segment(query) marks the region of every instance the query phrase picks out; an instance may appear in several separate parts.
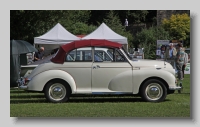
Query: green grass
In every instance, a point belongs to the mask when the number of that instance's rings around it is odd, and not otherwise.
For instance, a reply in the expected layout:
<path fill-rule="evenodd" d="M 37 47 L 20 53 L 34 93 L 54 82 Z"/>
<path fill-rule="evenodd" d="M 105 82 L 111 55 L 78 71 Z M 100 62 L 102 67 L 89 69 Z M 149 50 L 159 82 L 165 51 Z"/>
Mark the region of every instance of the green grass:
<path fill-rule="evenodd" d="M 160 103 L 153 103 L 145 102 L 139 97 L 129 95 L 111 96 L 97 96 L 91 95 L 81 96 L 75 95 L 71 97 L 69 102 L 56 104 L 47 102 L 45 98 L 43 93 L 39 93 L 27 92 L 22 90 L 12 89 L 10 91 L 10 117 L 62 117 L 77 118 L 84 117 L 91 118 L 95 117 L 99 118 L 106 117 L 110 117 L 114 118 L 119 117 L 148 118 L 159 118 L 157 117 L 168 118 L 174 117 L 181 118 L 191 118 L 190 103 L 190 75 L 185 75 L 185 80 L 184 78 L 183 85 L 184 89 L 180 94 L 176 91 L 174 94 L 168 95 L 165 101 Z"/>

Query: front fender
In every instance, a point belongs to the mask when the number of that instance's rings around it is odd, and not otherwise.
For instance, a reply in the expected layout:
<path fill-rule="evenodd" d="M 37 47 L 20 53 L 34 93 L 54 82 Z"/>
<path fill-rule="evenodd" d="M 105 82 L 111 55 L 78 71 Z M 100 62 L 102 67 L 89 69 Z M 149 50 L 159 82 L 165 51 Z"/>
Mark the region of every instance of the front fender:
<path fill-rule="evenodd" d="M 132 70 L 127 70 L 129 71 L 126 71 L 122 73 L 119 74 L 112 79 L 109 84 L 108 89 L 113 91 L 128 92 L 132 92 L 132 85 L 133 87 L 132 80 Z"/>
<path fill-rule="evenodd" d="M 133 70 L 133 94 L 137 94 L 139 91 L 140 85 L 142 85 L 142 84 L 146 79 L 151 78 L 160 78 L 164 80 L 168 85 L 168 89 L 170 87 L 174 87 L 176 86 L 175 82 L 176 80 L 175 76 L 171 73 L 167 71 L 160 69 L 161 70 L 153 69 L 150 70 L 146 69 L 142 69 L 140 70 Z"/>
<path fill-rule="evenodd" d="M 70 74 L 65 71 L 61 70 L 49 70 L 38 74 L 31 78 L 28 84 L 27 90 L 38 91 L 42 91 L 47 82 L 53 79 L 61 79 L 67 82 L 71 88 L 73 94 L 74 93 L 76 92 L 76 86 L 75 82 L 73 78 Z"/>

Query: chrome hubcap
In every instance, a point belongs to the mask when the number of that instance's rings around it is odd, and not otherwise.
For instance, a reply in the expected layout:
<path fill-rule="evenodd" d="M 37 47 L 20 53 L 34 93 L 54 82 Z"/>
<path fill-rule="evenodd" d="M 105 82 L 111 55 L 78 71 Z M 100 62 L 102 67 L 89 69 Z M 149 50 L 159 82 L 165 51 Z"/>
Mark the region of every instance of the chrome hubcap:
<path fill-rule="evenodd" d="M 50 97 L 54 100 L 57 100 L 58 101 L 63 99 L 66 95 L 66 89 L 63 85 L 59 83 L 56 83 L 54 84 L 50 87 L 49 92 Z"/>
<path fill-rule="evenodd" d="M 152 83 L 148 85 L 145 92 L 148 98 L 152 100 L 157 100 L 162 97 L 163 93 L 163 90 L 161 86 L 157 83 Z"/>

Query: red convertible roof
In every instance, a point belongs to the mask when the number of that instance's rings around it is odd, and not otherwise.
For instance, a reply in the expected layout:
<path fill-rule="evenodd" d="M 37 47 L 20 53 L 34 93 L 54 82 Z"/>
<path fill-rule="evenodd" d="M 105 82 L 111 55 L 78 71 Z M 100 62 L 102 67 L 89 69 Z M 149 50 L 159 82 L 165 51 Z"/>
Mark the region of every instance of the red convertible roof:
<path fill-rule="evenodd" d="M 115 42 L 113 42 L 106 40 L 101 39 L 103 40 L 101 40 L 91 39 L 89 40 L 81 40 L 72 42 L 61 46 L 59 50 L 55 56 L 56 57 L 54 57 L 50 60 L 55 63 L 64 63 L 66 55 L 66 53 L 67 53 L 72 50 L 77 48 L 88 47 L 92 47 L 96 46 L 101 47 L 118 48 L 121 48 L 122 46 L 123 45 Z"/>

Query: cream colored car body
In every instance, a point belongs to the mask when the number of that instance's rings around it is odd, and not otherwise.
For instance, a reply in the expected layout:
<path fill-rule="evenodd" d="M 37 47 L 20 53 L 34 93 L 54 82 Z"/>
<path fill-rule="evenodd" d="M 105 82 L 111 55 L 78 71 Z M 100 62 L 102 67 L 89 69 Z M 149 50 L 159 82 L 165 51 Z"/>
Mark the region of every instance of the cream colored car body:
<path fill-rule="evenodd" d="M 62 65 L 58 64 L 55 64 L 51 62 L 39 65 L 36 69 L 33 70 L 31 74 L 27 78 L 30 80 L 27 86 L 27 90 L 36 91 L 43 91 L 44 87 L 50 80 L 55 79 L 61 79 L 67 82 L 71 89 L 72 94 L 99 93 L 127 93 L 138 94 L 141 85 L 147 78 L 157 77 L 167 83 L 169 88 L 173 90 L 176 88 L 175 80 L 175 71 L 169 63 L 163 61 L 149 60 L 137 60 L 135 61 L 129 60 L 127 56 L 125 55 L 128 61 L 126 62 L 70 62 L 66 62 Z M 121 51 L 125 54 L 123 50 Z"/>

